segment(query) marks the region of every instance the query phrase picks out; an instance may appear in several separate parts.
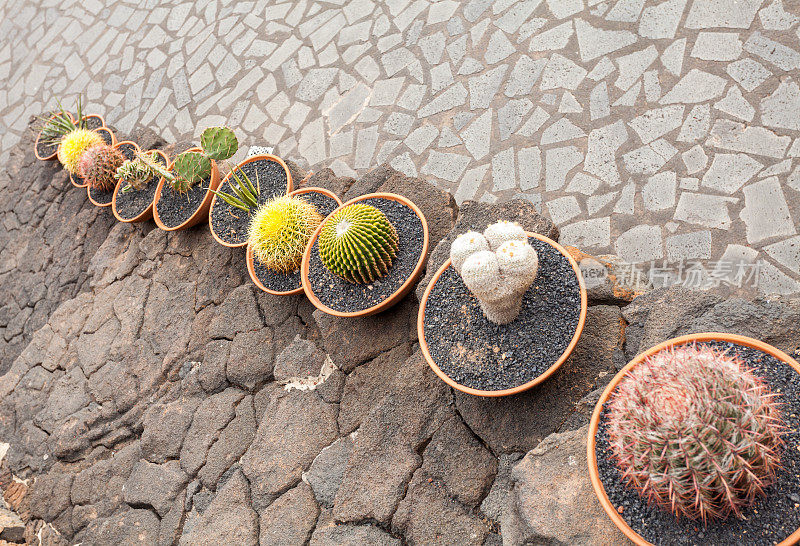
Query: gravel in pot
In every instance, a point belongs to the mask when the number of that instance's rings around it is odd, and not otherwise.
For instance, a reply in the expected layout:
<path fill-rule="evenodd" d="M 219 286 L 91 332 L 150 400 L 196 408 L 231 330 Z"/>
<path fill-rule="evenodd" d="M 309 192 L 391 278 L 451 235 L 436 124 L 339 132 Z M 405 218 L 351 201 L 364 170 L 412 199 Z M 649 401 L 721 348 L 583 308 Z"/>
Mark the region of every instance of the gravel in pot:
<path fill-rule="evenodd" d="M 276 271 L 267 267 L 253 255 L 253 269 L 256 276 L 265 288 L 275 292 L 288 292 L 302 288 L 301 277 L 301 272 L 299 268 L 295 271 L 291 272 L 284 272 Z M 329 196 L 319 192 L 308 192 L 297 196 L 308 201 L 313 204 L 324 218 L 337 208 L 339 204 L 336 200 Z"/>
<path fill-rule="evenodd" d="M 87 189 L 92 200 L 97 204 L 102 206 L 106 206 L 112 203 L 116 185 L 109 190 L 101 190 L 89 186 Z M 132 160 L 136 157 L 136 147 L 130 143 L 122 143 L 117 147 L 122 153 L 125 159 Z"/>
<path fill-rule="evenodd" d="M 312 291 L 322 304 L 333 310 L 345 313 L 362 311 L 378 305 L 389 298 L 398 291 L 413 273 L 420 259 L 425 243 L 425 230 L 422 222 L 414 210 L 402 203 L 392 199 L 378 198 L 369 198 L 358 202 L 376 207 L 382 212 L 397 231 L 399 241 L 397 254 L 387 274 L 370 284 L 351 283 L 332 274 L 322 263 L 319 252 L 318 239 L 313 245 L 310 252 L 308 279 Z"/>
<path fill-rule="evenodd" d="M 210 222 L 215 235 L 225 242 L 231 244 L 246 244 L 248 235 L 248 228 L 251 217 L 247 212 L 232 206 L 216 195 L 211 211 Z M 286 171 L 282 165 L 275 161 L 265 159 L 250 162 L 235 170 L 245 173 L 255 188 L 257 177 L 260 190 L 258 201 L 259 205 L 277 195 L 286 194 L 288 179 Z M 230 184 L 232 177 L 219 186 L 221 187 L 216 191 L 229 194 L 235 195 Z"/>
<path fill-rule="evenodd" d="M 148 207 L 152 205 L 160 178 L 155 176 L 139 191 L 133 190 L 123 194 L 121 184 L 117 191 L 115 208 L 118 215 L 126 220 L 135 218 L 147 210 Z M 155 154 L 155 160 L 166 169 L 168 164 L 165 158 L 160 154 Z"/>
<path fill-rule="evenodd" d="M 551 244 L 529 236 L 529 244 L 537 251 L 539 263 L 538 275 L 524 296 L 521 311 L 515 320 L 505 325 L 494 324 L 485 317 L 476 298 L 469 290 L 451 264 L 435 282 L 425 303 L 424 316 L 424 331 L 430 357 L 445 375 L 460 385 L 482 391 L 497 391 L 511 389 L 532 381 L 552 367 L 568 348 L 579 325 L 582 307 L 580 282 L 568 259 Z"/>
<path fill-rule="evenodd" d="M 760 350 L 729 342 L 707 341 L 697 343 L 725 350 L 741 359 L 743 363 L 767 384 L 772 391 L 781 394 L 782 416 L 789 430 L 784 438 L 786 442 L 781 459 L 782 470 L 778 471 L 777 480 L 754 505 L 743 511 L 744 520 L 731 516 L 724 520 L 705 523 L 684 518 L 679 520 L 672 514 L 657 506 L 650 505 L 631 487 L 622 482 L 621 473 L 613 458 L 608 435 L 608 402 L 604 405 L 600 417 L 595 448 L 599 478 L 612 505 L 628 525 L 644 539 L 655 545 L 751 546 L 774 545 L 786 539 L 800 528 L 800 374 L 791 366 Z"/>

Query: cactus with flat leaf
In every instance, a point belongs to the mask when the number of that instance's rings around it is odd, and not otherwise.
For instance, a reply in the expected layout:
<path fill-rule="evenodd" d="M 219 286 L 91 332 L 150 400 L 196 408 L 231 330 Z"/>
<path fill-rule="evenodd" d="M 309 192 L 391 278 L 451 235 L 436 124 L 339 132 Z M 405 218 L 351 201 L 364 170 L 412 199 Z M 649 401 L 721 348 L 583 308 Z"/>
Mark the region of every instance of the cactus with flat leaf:
<path fill-rule="evenodd" d="M 635 488 L 642 497 L 676 515 L 694 520 L 722 519 L 732 514 L 739 517 L 775 481 L 780 465 L 780 453 L 786 428 L 781 418 L 777 395 L 737 357 L 710 346 L 695 344 L 665 349 L 647 358 L 631 369 L 618 385 L 608 403 L 608 435 L 612 452 L 624 480 Z"/>
<path fill-rule="evenodd" d="M 201 145 L 202 151 L 187 151 L 177 155 L 174 161 L 172 177 L 164 177 L 176 192 L 185 193 L 198 183 L 209 178 L 212 172 L 212 161 L 226 160 L 233 156 L 238 149 L 238 141 L 233 131 L 226 127 L 208 127 L 201 135 Z"/>
<path fill-rule="evenodd" d="M 491 322 L 502 325 L 510 323 L 518 316 L 522 306 L 523 296 L 534 281 L 538 270 L 538 255 L 529 243 L 526 233 L 518 224 L 501 221 L 487 227 L 483 234 L 471 231 L 458 236 L 451 245 L 451 263 L 470 291 L 478 300 L 485 317 Z"/>
<path fill-rule="evenodd" d="M 319 238 L 319 250 L 322 263 L 333 274 L 349 282 L 368 284 L 387 274 L 398 251 L 399 243 L 398 235 L 395 228 L 381 211 L 374 207 L 363 203 L 353 203 L 333 213 L 322 229 Z"/>

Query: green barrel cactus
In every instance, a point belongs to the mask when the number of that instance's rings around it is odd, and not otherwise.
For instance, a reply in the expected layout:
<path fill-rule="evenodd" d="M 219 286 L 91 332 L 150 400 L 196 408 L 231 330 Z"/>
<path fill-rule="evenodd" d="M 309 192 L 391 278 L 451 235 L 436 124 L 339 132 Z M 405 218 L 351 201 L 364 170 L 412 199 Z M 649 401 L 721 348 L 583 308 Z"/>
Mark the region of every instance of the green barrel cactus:
<path fill-rule="evenodd" d="M 333 213 L 322 229 L 318 241 L 321 260 L 324 266 L 335 275 L 349 282 L 366 284 L 374 281 L 387 273 L 397 255 L 399 239 L 396 230 L 383 213 L 375 207 L 361 203 L 354 203 Z"/>
<path fill-rule="evenodd" d="M 786 429 L 775 393 L 737 357 L 706 345 L 687 345 L 658 352 L 633 367 L 618 385 L 608 404 L 608 435 L 613 455 L 625 481 L 634 487 L 642 497 L 676 515 L 694 520 L 721 519 L 733 514 L 741 518 L 743 509 L 751 505 L 775 481 L 780 465 L 780 454 Z"/>

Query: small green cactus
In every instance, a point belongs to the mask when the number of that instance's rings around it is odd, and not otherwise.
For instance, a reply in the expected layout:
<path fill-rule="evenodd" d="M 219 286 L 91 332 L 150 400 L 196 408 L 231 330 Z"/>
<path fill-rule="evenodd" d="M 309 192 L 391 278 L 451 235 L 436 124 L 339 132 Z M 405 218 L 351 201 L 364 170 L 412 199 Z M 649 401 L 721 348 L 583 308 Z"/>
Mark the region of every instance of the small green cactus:
<path fill-rule="evenodd" d="M 87 149 L 82 155 L 78 165 L 78 171 L 81 177 L 87 182 L 89 186 L 97 190 L 105 191 L 109 191 L 114 188 L 116 181 L 115 175 L 117 170 L 125 161 L 125 157 L 119 149 L 104 144 Z"/>
<path fill-rule="evenodd" d="M 196 184 L 210 177 L 212 170 L 212 166 L 211 159 L 202 152 L 190 151 L 186 151 L 176 156 L 173 167 L 174 176 L 169 181 L 173 189 L 181 193 L 187 192 Z"/>
<path fill-rule="evenodd" d="M 363 203 L 356 203 L 335 211 L 325 224 L 319 236 L 319 250 L 322 263 L 333 274 L 349 282 L 356 283 L 370 283 L 387 273 L 398 251 L 398 235 L 395 228 L 381 211 L 374 207 Z"/>
<path fill-rule="evenodd" d="M 176 156 L 173 167 L 174 174 L 165 178 L 175 191 L 182 193 L 189 191 L 194 185 L 210 177 L 212 170 L 212 161 L 226 160 L 233 156 L 238 149 L 238 141 L 233 131 L 226 127 L 208 127 L 201 135 L 201 145 L 202 151 L 186 151 Z"/>
<path fill-rule="evenodd" d="M 141 191 L 153 178 L 162 177 L 168 177 L 171 175 L 163 164 L 161 159 L 155 151 L 150 151 L 142 153 L 140 151 L 133 160 L 126 160 L 117 170 L 114 177 L 126 184 L 119 190 L 123 193 L 127 193 L 131 191 Z"/>
<path fill-rule="evenodd" d="M 202 132 L 201 139 L 201 146 L 204 152 L 210 159 L 218 161 L 228 159 L 234 155 L 238 149 L 238 141 L 234 133 L 230 128 L 224 127 L 209 127 Z"/>
<path fill-rule="evenodd" d="M 520 225 L 510 222 L 500 221 L 487 227 L 483 234 L 475 232 L 467 232 L 457 237 L 452 244 L 450 253 L 452 265 L 470 291 L 478 300 L 485 317 L 493 323 L 502 325 L 510 323 L 519 315 L 524 295 L 535 279 L 538 271 L 538 254 L 528 242 L 528 237 Z"/>
<path fill-rule="evenodd" d="M 706 345 L 687 345 L 658 352 L 632 368 L 619 384 L 608 402 L 608 434 L 612 452 L 625 482 L 635 487 L 641 496 L 678 516 L 696 520 L 721 519 L 733 514 L 742 518 L 742 510 L 751 505 L 775 480 L 780 464 L 780 452 L 786 428 L 781 418 L 777 396 L 736 357 Z"/>

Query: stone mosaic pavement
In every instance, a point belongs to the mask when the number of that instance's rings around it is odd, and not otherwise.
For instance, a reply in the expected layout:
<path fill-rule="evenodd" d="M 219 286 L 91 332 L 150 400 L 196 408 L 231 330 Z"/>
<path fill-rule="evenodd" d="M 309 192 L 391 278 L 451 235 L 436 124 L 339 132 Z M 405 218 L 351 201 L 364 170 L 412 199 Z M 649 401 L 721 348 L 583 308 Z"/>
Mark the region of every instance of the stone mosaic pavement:
<path fill-rule="evenodd" d="M 103 114 L 122 134 L 145 125 L 170 140 L 194 137 L 198 128 L 223 122 L 237 128 L 247 143 L 275 145 L 277 153 L 315 169 L 329 164 L 339 175 L 354 175 L 386 161 L 404 173 L 426 177 L 454 193 L 459 203 L 470 198 L 490 202 L 522 195 L 536 204 L 561 228 L 561 241 L 596 254 L 613 253 L 629 263 L 670 262 L 673 274 L 685 274 L 676 264 L 701 260 L 704 269 L 725 278 L 749 263 L 763 293 L 800 292 L 800 241 L 794 221 L 800 214 L 800 29 L 800 3 L 796 0 L 439 0 L 363 0 L 223 2 L 116 2 L 107 7 L 97 0 L 59 3 L 5 0 L 0 8 L 0 117 L 0 161 L 19 140 L 30 115 L 52 105 L 50 97 L 87 93 L 91 110 Z"/>

